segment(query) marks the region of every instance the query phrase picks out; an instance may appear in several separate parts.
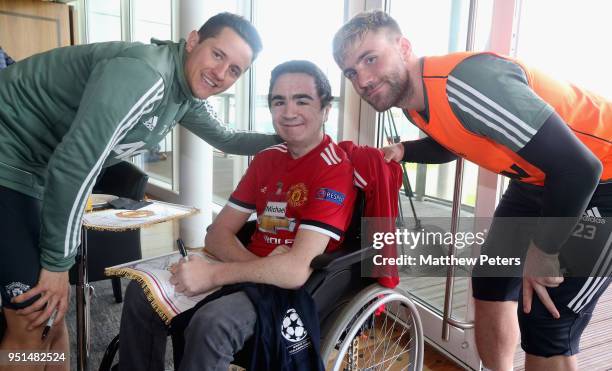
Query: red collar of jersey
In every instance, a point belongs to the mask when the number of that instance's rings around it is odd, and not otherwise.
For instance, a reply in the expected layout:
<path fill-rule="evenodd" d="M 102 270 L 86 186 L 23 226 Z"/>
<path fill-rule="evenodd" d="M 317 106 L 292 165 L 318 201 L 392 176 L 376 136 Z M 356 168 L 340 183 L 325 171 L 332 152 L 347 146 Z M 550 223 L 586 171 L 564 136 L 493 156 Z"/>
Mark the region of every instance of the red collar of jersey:
<path fill-rule="evenodd" d="M 305 161 L 307 161 L 314 156 L 318 156 L 325 146 L 329 145 L 332 141 L 329 135 L 325 134 L 323 139 L 320 144 L 304 155 L 296 159 L 293 158 L 288 149 L 286 154 L 288 161 L 288 168 L 290 169 L 296 166 L 298 166 Z"/>

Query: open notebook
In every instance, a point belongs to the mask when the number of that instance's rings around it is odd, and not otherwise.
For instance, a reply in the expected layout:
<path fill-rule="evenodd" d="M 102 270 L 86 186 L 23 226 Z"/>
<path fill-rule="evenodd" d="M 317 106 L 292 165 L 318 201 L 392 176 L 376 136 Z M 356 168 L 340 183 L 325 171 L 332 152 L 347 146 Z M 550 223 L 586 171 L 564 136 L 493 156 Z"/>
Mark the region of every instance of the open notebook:
<path fill-rule="evenodd" d="M 182 312 L 191 308 L 213 291 L 190 297 L 180 293 L 176 293 L 173 285 L 169 282 L 171 275 L 169 270 L 171 265 L 179 261 L 181 256 L 178 251 L 172 253 L 131 262 L 111 267 L 105 269 L 106 276 L 118 276 L 136 280 L 142 286 L 147 297 L 153 307 L 160 317 L 168 324 L 174 316 Z M 198 255 L 203 257 L 212 262 L 217 260 L 210 255 L 201 251 L 199 252 L 190 252 L 189 255 Z"/>

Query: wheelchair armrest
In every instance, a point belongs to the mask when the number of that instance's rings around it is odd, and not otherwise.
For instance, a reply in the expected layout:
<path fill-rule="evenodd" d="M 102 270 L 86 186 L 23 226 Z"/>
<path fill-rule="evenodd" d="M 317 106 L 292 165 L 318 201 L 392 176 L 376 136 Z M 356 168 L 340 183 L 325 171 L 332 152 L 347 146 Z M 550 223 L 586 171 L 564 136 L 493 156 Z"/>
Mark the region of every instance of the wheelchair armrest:
<path fill-rule="evenodd" d="M 340 249 L 330 253 L 326 253 L 316 256 L 311 262 L 310 266 L 313 270 L 326 271 L 334 271 L 357 263 L 374 255 L 375 251 L 371 246 L 365 248 L 356 250 L 346 249 Z"/>

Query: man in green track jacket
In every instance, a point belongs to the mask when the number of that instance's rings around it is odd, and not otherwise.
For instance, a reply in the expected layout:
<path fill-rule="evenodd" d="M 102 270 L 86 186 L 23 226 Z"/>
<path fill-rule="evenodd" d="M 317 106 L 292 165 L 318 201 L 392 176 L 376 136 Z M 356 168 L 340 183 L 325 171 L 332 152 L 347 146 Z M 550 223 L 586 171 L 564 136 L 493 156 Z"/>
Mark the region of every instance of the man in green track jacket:
<path fill-rule="evenodd" d="M 261 41 L 254 27 L 241 17 L 228 13 L 213 16 L 199 31 L 192 31 L 185 42 L 155 42 L 151 46 L 135 43 L 115 42 L 60 48 L 28 58 L 0 71 L 0 284 L 3 311 L 7 321 L 7 331 L 0 345 L 0 349 L 53 349 L 60 343 L 67 345 L 65 327 L 62 320 L 68 304 L 68 271 L 73 264 L 80 237 L 80 225 L 87 198 L 101 169 L 131 156 L 146 152 L 162 140 L 177 122 L 223 152 L 247 155 L 279 142 L 275 135 L 233 132 L 222 126 L 206 99 L 227 89 L 247 70 L 261 48 Z M 40 342 L 42 327 L 56 308 L 58 312 L 53 331 L 44 342 Z"/>

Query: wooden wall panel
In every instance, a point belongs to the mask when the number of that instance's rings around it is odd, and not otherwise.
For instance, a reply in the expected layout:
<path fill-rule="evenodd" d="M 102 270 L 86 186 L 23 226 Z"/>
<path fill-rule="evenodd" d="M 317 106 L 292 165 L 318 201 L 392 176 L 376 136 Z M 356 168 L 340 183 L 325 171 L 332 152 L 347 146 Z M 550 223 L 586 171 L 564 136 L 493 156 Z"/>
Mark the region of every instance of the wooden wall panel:
<path fill-rule="evenodd" d="M 69 7 L 65 4 L 53 3 L 31 0 L 0 0 L 0 45 L 11 57 L 17 61 L 37 53 L 49 50 L 58 47 L 70 45 L 70 30 Z"/>

